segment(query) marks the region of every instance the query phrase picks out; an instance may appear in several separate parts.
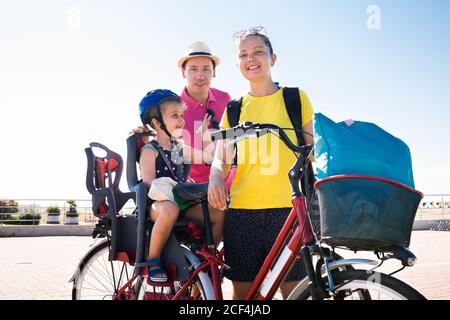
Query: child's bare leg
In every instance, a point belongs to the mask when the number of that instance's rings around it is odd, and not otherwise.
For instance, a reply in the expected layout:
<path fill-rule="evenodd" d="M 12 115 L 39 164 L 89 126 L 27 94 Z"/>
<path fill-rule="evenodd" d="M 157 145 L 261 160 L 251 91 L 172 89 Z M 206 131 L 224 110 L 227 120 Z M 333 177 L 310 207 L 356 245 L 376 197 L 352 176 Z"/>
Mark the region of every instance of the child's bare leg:
<path fill-rule="evenodd" d="M 222 240 L 223 231 L 224 217 L 224 212 L 209 205 L 209 211 L 212 230 L 214 242 L 216 247 L 219 245 Z M 203 214 L 202 207 L 199 203 L 199 205 L 190 208 L 186 210 L 186 217 L 189 219 L 197 220 L 204 224 Z"/>
<path fill-rule="evenodd" d="M 154 225 L 152 229 L 150 240 L 148 260 L 155 258 L 160 258 L 161 253 L 167 240 L 169 236 L 173 226 L 177 220 L 179 212 L 179 209 L 177 205 L 169 201 L 155 201 L 152 205 L 150 213 L 150 219 L 154 221 Z"/>

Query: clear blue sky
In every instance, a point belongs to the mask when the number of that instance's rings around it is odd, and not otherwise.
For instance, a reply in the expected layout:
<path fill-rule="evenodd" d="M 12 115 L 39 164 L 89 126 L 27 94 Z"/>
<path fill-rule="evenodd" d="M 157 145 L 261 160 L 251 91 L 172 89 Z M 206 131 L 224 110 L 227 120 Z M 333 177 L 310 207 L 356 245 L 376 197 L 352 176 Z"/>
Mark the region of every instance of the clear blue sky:
<path fill-rule="evenodd" d="M 125 139 L 129 130 L 138 124 L 137 105 L 144 94 L 151 89 L 165 87 L 180 92 L 184 83 L 176 63 L 188 43 L 197 40 L 206 41 L 223 62 L 219 67 L 212 86 L 228 91 L 234 97 L 241 95 L 248 89 L 235 64 L 235 54 L 232 39 L 233 32 L 254 26 L 264 25 L 271 39 L 278 58 L 272 77 L 283 85 L 299 86 L 308 93 L 316 112 L 321 112 L 338 122 L 350 118 L 375 123 L 403 140 L 410 146 L 414 167 L 416 187 L 426 193 L 450 193 L 450 1 L 366 1 L 362 0 L 320 1 L 142 1 L 70 0 L 12 1 L 0 0 L 0 198 L 86 198 L 84 148 L 92 141 L 101 142 L 125 156 Z M 379 29 L 369 29 L 367 23 L 373 14 L 366 11 L 371 4 L 380 9 Z"/>

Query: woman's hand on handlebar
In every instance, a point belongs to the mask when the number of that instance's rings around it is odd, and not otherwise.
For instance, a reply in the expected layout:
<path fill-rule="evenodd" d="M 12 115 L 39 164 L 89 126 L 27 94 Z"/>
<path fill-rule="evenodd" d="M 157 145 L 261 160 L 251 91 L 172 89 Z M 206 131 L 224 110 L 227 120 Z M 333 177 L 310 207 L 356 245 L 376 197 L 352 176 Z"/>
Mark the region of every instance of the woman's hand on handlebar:
<path fill-rule="evenodd" d="M 218 169 L 213 167 L 211 171 L 210 179 L 208 187 L 208 200 L 209 204 L 218 209 L 222 210 L 226 209 L 227 205 L 228 192 L 223 175 Z"/>

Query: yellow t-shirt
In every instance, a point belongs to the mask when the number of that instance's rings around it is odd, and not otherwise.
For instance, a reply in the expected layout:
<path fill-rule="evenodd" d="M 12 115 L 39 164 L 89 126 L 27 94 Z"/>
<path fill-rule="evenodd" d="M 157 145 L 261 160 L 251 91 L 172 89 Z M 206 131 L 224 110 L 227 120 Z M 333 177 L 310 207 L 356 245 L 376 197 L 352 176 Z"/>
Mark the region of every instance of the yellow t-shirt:
<path fill-rule="evenodd" d="M 248 138 L 237 143 L 238 157 L 237 155 L 238 164 L 236 174 L 230 190 L 230 208 L 241 209 L 259 209 L 292 207 L 291 197 L 292 191 L 289 181 L 288 174 L 296 159 L 292 151 L 278 138 L 270 133 L 258 138 Z M 256 97 L 248 95 L 243 97 L 239 122 L 250 121 L 254 123 L 270 123 L 275 124 L 282 128 L 293 128 L 284 101 L 282 88 L 270 96 Z M 313 110 L 307 95 L 302 91 L 300 91 L 302 107 L 302 127 L 312 120 Z M 220 126 L 225 129 L 230 127 L 226 111 L 224 112 Z M 297 143 L 297 139 L 294 130 L 285 131 L 292 142 Z"/>

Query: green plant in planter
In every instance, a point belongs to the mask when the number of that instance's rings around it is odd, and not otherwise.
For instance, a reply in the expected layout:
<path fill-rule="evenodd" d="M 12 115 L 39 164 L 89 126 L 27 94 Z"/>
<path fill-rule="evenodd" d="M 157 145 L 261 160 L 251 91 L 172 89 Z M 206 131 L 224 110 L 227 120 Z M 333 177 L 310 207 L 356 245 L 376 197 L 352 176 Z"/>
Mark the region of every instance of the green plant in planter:
<path fill-rule="evenodd" d="M 60 208 L 58 206 L 54 205 L 50 206 L 46 210 L 48 214 L 47 217 L 47 223 L 50 224 L 59 224 L 59 216 L 61 212 Z"/>
<path fill-rule="evenodd" d="M 20 224 L 19 217 L 18 215 L 12 215 L 8 216 L 2 216 L 1 223 L 5 225 L 18 225 Z"/>
<path fill-rule="evenodd" d="M 66 224 L 78 224 L 78 217 L 79 215 L 76 208 L 77 206 L 75 200 L 67 200 L 67 202 L 69 205 L 69 209 L 66 213 L 65 225 Z"/>
<path fill-rule="evenodd" d="M 53 214 L 60 214 L 61 211 L 59 207 L 55 205 L 53 206 L 49 206 L 46 211 L 48 212 L 46 213 Z"/>
<path fill-rule="evenodd" d="M 37 213 L 36 213 L 31 209 L 26 209 L 24 213 L 25 214 L 19 215 L 19 220 L 24 220 L 19 222 L 20 225 L 37 225 L 40 223 L 41 215 Z"/>
<path fill-rule="evenodd" d="M 67 200 L 67 202 L 69 205 L 69 210 L 66 214 L 66 217 L 78 217 L 77 208 L 76 210 L 77 205 L 75 201 L 76 200 Z"/>
<path fill-rule="evenodd" d="M 11 214 L 16 213 L 19 211 L 18 204 L 15 200 L 0 200 L 0 220 L 8 220 L 11 218 Z"/>
<path fill-rule="evenodd" d="M 78 218 L 77 205 L 75 201 L 76 200 L 67 200 L 67 202 L 69 205 L 69 209 L 66 213 L 66 218 L 64 223 L 67 224 L 78 224 Z"/>

